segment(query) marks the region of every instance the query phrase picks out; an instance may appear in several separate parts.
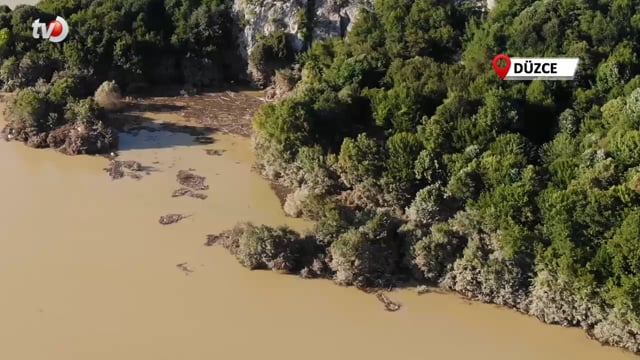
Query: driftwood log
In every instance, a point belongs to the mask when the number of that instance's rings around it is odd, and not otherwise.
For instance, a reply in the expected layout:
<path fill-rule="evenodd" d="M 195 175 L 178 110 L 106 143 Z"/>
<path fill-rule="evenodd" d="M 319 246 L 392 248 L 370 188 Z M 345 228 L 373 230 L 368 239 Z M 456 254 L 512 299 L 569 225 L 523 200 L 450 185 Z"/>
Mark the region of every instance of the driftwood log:
<path fill-rule="evenodd" d="M 208 198 L 208 195 L 196 192 L 191 189 L 183 187 L 176 190 L 172 193 L 172 197 L 177 197 L 188 196 L 190 197 L 199 199 L 204 200 Z"/>
<path fill-rule="evenodd" d="M 188 216 L 180 214 L 170 214 L 162 216 L 161 216 L 159 220 L 159 223 L 163 225 L 167 225 L 174 224 L 188 217 Z"/>
<path fill-rule="evenodd" d="M 392 301 L 388 296 L 381 292 L 377 292 L 379 293 L 376 293 L 376 298 L 383 304 L 386 311 L 394 312 L 399 310 L 401 308 L 401 304 L 397 302 Z"/>

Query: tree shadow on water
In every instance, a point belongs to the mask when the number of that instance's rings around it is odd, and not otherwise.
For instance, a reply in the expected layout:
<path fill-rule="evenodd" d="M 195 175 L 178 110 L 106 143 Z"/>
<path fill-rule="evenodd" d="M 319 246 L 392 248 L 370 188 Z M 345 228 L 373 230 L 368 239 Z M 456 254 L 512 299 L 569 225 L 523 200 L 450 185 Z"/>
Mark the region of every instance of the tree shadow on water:
<path fill-rule="evenodd" d="M 175 112 L 183 110 L 187 107 L 186 106 L 168 103 L 148 102 L 128 102 L 130 103 L 125 103 L 121 111 L 128 112 L 153 112 L 158 113 L 171 112 Z"/>
<path fill-rule="evenodd" d="M 117 120 L 114 124 L 119 131 L 119 151 L 142 149 L 157 149 L 184 146 L 195 146 L 208 145 L 214 143 L 212 136 L 218 130 L 211 127 L 197 126 L 164 122 L 160 122 L 151 118 L 136 114 L 118 114 Z"/>

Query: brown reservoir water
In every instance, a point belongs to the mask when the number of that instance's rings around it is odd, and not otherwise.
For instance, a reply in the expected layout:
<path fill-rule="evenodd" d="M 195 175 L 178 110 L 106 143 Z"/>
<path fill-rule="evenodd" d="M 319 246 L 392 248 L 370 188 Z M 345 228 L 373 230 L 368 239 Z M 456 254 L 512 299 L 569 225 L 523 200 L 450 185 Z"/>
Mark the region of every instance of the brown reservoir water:
<path fill-rule="evenodd" d="M 275 225 L 286 224 L 303 231 L 309 224 L 284 217 L 277 199 L 265 181 L 251 171 L 252 156 L 248 139 L 218 134 L 213 145 L 196 145 L 188 134 L 141 131 L 137 136 L 122 135 L 121 159 L 137 161 L 156 168 L 139 181 L 128 178 L 112 181 L 102 169 L 107 165 L 107 159 L 86 156 L 68 157 L 49 150 L 33 150 L 21 144 L 0 141 L 0 163 L 2 170 L 0 197 L 0 359 L 33 360 L 158 360 L 263 359 L 267 360 L 328 359 L 472 359 L 511 360 L 546 359 L 617 360 L 637 358 L 633 355 L 589 341 L 580 330 L 549 326 L 509 310 L 463 300 L 452 294 L 427 294 L 420 296 L 410 291 L 393 292 L 390 296 L 404 305 L 398 313 L 385 312 L 375 298 L 352 289 L 335 286 L 330 281 L 308 280 L 266 272 L 252 272 L 243 268 L 221 248 L 203 246 L 205 234 L 219 232 L 242 220 Z M 178 170 L 190 168 L 207 177 L 210 188 L 207 200 L 170 197 L 178 185 L 174 177 Z M 192 214 L 189 218 L 170 226 L 159 225 L 158 217 L 168 213 Z M 187 275 L 175 266 L 186 262 L 193 272 Z M 205 148 L 225 151 L 219 156 L 206 155 Z"/>

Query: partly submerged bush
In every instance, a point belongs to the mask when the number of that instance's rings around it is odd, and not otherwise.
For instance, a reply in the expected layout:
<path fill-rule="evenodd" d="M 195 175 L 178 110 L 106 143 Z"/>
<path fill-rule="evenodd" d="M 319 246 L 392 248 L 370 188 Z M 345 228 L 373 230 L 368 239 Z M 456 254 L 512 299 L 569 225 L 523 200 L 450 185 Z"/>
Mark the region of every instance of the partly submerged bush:
<path fill-rule="evenodd" d="M 32 87 L 23 89 L 18 91 L 8 104 L 5 113 L 8 121 L 11 128 L 15 129 L 16 133 L 28 130 L 36 132 L 40 132 L 48 130 L 46 122 L 47 116 L 50 106 L 49 101 L 45 93 Z"/>
<path fill-rule="evenodd" d="M 370 286 L 378 286 L 386 283 L 396 273 L 399 256 L 397 243 L 394 237 L 395 232 L 393 219 L 384 213 L 375 216 L 364 225 L 359 228 L 352 228 L 340 235 L 330 246 L 330 254 L 332 259 L 330 265 L 335 274 L 334 278 L 337 283 L 343 285 L 353 285 L 365 287 Z"/>
<path fill-rule="evenodd" d="M 110 111 L 117 110 L 122 106 L 122 98 L 120 89 L 117 84 L 113 81 L 105 81 L 100 85 L 96 91 L 94 96 L 96 103 L 105 109 Z"/>
<path fill-rule="evenodd" d="M 291 272 L 295 270 L 298 257 L 300 256 L 300 238 L 299 234 L 287 227 L 282 227 L 274 228 L 264 225 L 259 225 L 245 224 L 242 234 L 239 238 L 238 247 L 236 256 L 241 264 L 246 267 L 252 269 L 269 269 L 287 272 Z"/>
<path fill-rule="evenodd" d="M 117 132 L 103 122 L 103 113 L 101 109 L 92 98 L 80 100 L 68 99 L 69 103 L 63 109 L 61 104 L 47 97 L 47 93 L 59 88 L 39 85 L 18 91 L 9 103 L 5 111 L 8 124 L 3 133 L 7 139 L 22 141 L 33 147 L 39 148 L 50 147 L 71 155 L 104 153 L 116 147 L 118 142 Z M 64 94 L 63 90 L 57 94 Z"/>
<path fill-rule="evenodd" d="M 65 109 L 65 119 L 69 122 L 76 123 L 80 123 L 92 125 L 99 121 L 103 117 L 103 113 L 95 100 L 91 98 L 73 101 L 68 104 Z"/>

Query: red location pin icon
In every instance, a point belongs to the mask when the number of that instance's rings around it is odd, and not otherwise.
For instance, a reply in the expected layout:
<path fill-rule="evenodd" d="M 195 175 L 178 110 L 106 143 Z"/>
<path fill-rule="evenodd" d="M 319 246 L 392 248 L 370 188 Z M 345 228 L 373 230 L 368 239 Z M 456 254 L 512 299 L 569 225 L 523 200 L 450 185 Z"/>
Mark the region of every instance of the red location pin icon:
<path fill-rule="evenodd" d="M 499 54 L 494 57 L 493 62 L 493 66 L 494 70 L 498 75 L 500 78 L 504 80 L 510 68 L 511 63 L 510 59 L 507 55 L 503 54 Z M 501 67 L 500 68 L 498 64 L 500 60 L 504 60 L 505 62 L 505 66 Z"/>

